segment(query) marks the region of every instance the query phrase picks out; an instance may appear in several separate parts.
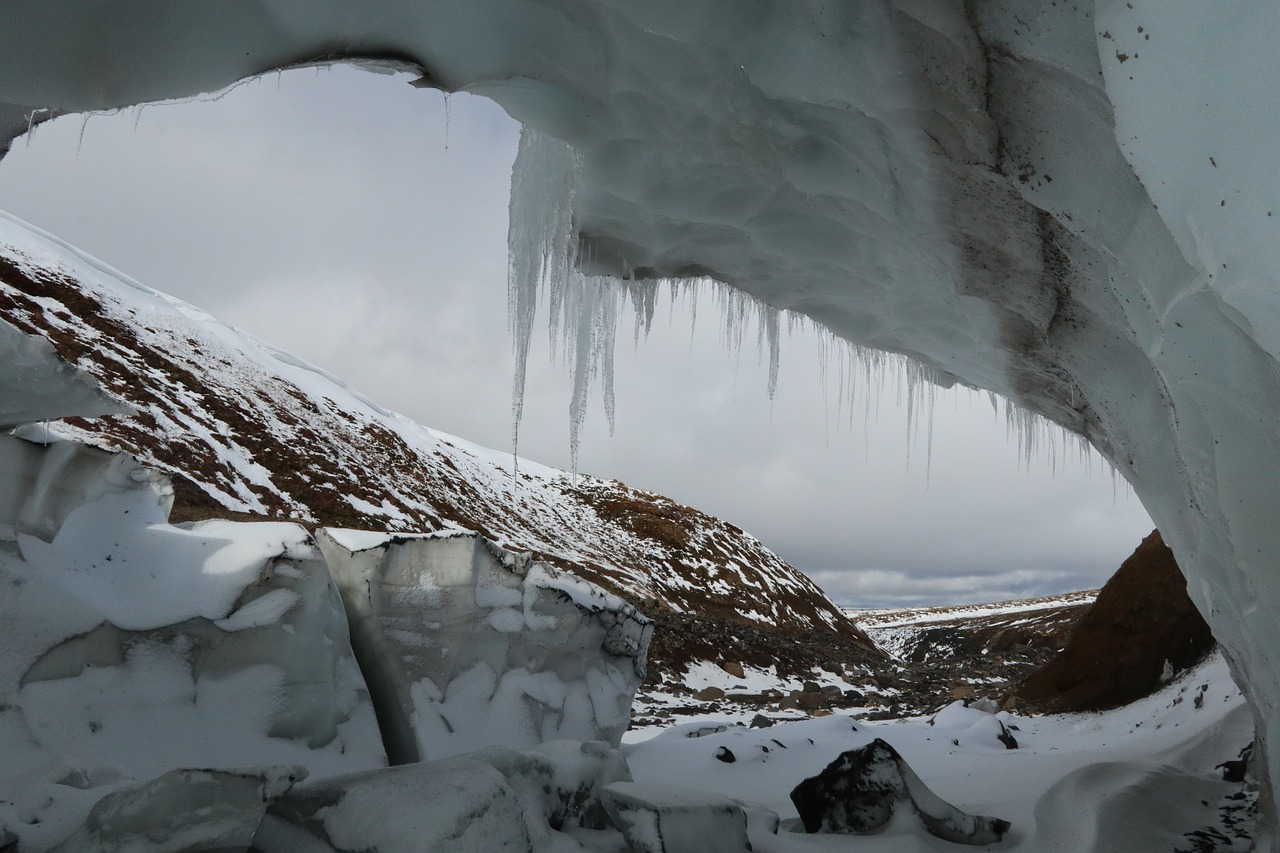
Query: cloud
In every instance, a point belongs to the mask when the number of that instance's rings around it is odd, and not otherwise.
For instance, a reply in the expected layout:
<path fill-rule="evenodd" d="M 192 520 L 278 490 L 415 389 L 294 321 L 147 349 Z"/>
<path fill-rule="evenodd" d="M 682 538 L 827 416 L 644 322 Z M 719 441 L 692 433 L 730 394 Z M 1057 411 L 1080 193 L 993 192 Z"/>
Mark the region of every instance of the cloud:
<path fill-rule="evenodd" d="M 911 575 L 903 571 L 873 570 L 848 572 L 830 571 L 814 573 L 813 579 L 837 601 L 847 606 L 869 608 L 977 603 L 1034 597 L 1059 592 L 1061 583 L 1072 576 L 1067 572 L 1028 570 L 1015 570 L 989 574 L 974 574 L 957 576 Z"/>
<path fill-rule="evenodd" d="M 506 210 L 518 126 L 490 101 L 455 94 L 446 138 L 442 95 L 406 86 L 404 80 L 340 68 L 270 76 L 209 103 L 148 107 L 141 113 L 52 121 L 0 162 L 0 205 L 157 288 L 175 294 L 329 371 L 388 408 L 484 445 L 509 447 L 512 358 L 506 323 Z M 846 602 L 970 599 L 1097 587 L 1152 528 L 1143 510 L 1123 486 L 1116 495 L 1103 465 L 1023 460 L 984 395 L 937 391 L 930 453 L 926 418 L 908 424 L 893 377 L 842 408 L 835 363 L 824 369 L 817 337 L 800 331 L 784 341 L 780 379 L 773 399 L 749 328 L 744 353 L 726 352 L 715 298 L 699 298 L 695 325 L 689 303 L 662 306 L 649 340 L 632 348 L 625 317 L 617 357 L 617 430 L 611 438 L 597 400 L 584 427 L 581 469 L 669 495 L 743 526 Z M 521 451 L 546 464 L 567 466 L 569 378 L 539 334 L 530 360 Z"/>

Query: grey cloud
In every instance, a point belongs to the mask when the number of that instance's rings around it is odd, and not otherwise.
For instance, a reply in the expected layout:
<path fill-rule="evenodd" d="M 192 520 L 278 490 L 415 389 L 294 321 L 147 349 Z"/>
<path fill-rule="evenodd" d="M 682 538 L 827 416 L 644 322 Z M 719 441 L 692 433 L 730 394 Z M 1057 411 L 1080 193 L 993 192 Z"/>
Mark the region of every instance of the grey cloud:
<path fill-rule="evenodd" d="M 447 145 L 441 94 L 351 69 L 336 69 L 264 78 L 209 103 L 146 107 L 141 113 L 89 119 L 69 117 L 39 128 L 30 147 L 19 141 L 0 167 L 0 205 L 162 290 L 166 290 L 328 370 L 387 407 L 481 444 L 505 449 L 510 441 L 511 347 L 506 324 L 505 207 L 517 126 L 489 101 L 453 95 Z M 852 418 L 837 411 L 838 391 L 822 388 L 816 338 L 798 333 L 784 344 L 780 386 L 773 402 L 754 346 L 737 355 L 724 351 L 714 300 L 706 297 L 691 334 L 686 307 L 661 311 L 649 342 L 631 347 L 629 318 L 619 323 L 617 432 L 610 438 L 598 402 L 589 416 L 581 453 L 582 470 L 671 495 L 750 530 L 846 603 L 957 600 L 1071 590 L 1099 585 L 1151 528 L 1145 514 L 1124 488 L 1113 499 L 1111 479 L 1097 460 L 1090 477 L 1077 462 L 1019 464 L 1018 451 L 983 397 L 955 391 L 938 397 L 931 463 L 920 423 L 908 462 L 907 429 L 891 382 L 868 423 L 858 400 Z M 567 466 L 569 379 L 539 334 L 529 368 L 522 453 L 550 465 Z"/>

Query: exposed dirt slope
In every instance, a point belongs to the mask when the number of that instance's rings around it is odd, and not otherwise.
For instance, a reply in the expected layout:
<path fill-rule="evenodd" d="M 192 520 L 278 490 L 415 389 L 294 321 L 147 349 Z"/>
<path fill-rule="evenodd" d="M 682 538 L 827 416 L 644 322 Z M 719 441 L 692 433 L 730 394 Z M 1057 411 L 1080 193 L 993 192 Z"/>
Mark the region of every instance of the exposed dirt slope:
<path fill-rule="evenodd" d="M 1157 530 L 1146 538 L 1099 593 L 1095 605 L 1078 623 L 1063 653 L 1027 679 L 1014 694 L 1018 702 L 1046 711 L 1092 711 L 1123 705 L 1154 692 L 1165 674 L 1179 672 L 1203 658 L 1215 646 L 1209 628 L 1186 594 L 1186 583 L 1170 550 Z"/>

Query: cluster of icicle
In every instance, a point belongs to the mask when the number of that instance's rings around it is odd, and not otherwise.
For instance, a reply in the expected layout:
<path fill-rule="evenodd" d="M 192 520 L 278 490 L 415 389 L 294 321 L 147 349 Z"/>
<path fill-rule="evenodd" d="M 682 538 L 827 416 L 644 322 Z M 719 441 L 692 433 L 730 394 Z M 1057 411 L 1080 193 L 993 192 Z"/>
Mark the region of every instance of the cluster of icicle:
<path fill-rule="evenodd" d="M 777 385 L 784 313 L 788 332 L 808 324 L 820 335 L 822 383 L 830 395 L 829 366 L 836 365 L 837 412 L 848 412 L 851 424 L 859 395 L 869 422 L 887 385 L 896 386 L 898 405 L 906 407 L 909 441 L 923 420 L 926 430 L 926 452 L 931 451 L 934 403 L 938 389 L 956 381 L 911 358 L 854 344 L 805 318 L 764 304 L 744 291 L 707 278 L 638 280 L 583 274 L 579 268 L 581 246 L 572 211 L 580 159 L 569 145 L 524 127 L 513 169 L 508 240 L 508 309 L 515 356 L 512 402 L 514 454 L 518 454 L 519 432 L 523 411 L 527 363 L 538 304 L 545 296 L 549 309 L 548 331 L 553 358 L 558 352 L 571 371 L 573 388 L 569 416 L 571 466 L 576 478 L 580 438 L 591 387 L 599 381 L 611 434 L 615 423 L 613 360 L 619 318 L 626 304 L 633 308 L 635 341 L 652 326 L 659 290 L 668 289 L 673 306 L 679 299 L 688 306 L 696 323 L 697 291 L 714 290 L 722 321 L 722 340 L 730 350 L 741 352 L 747 328 L 756 325 L 758 349 L 769 354 L 768 393 L 772 400 Z M 1065 434 L 1057 425 L 994 394 L 988 394 L 994 410 L 1003 408 L 1008 430 L 1016 436 L 1023 461 L 1047 454 L 1055 466 L 1059 454 L 1072 448 L 1087 459 L 1091 449 L 1084 438 Z"/>
<path fill-rule="evenodd" d="M 776 387 L 781 345 L 779 312 L 742 291 L 707 279 L 636 280 L 583 274 L 579 268 L 580 245 L 572 211 L 579 159 L 569 145 L 524 127 L 513 171 L 508 240 L 508 309 L 515 356 L 513 391 L 513 447 L 518 453 L 519 429 L 522 417 L 527 364 L 537 308 L 543 295 L 548 302 L 550 347 L 554 358 L 558 352 L 571 370 L 573 386 L 569 414 L 571 463 L 576 474 L 581 431 L 591 387 L 599 381 L 611 433 L 615 422 L 613 359 L 619 316 L 627 303 L 633 309 L 635 340 L 652 325 L 659 290 L 667 288 L 673 301 L 682 296 L 696 309 L 695 289 L 713 287 L 718 293 L 727 345 L 740 350 L 744 331 L 754 321 L 758 322 L 760 347 L 769 350 L 769 395 Z"/>

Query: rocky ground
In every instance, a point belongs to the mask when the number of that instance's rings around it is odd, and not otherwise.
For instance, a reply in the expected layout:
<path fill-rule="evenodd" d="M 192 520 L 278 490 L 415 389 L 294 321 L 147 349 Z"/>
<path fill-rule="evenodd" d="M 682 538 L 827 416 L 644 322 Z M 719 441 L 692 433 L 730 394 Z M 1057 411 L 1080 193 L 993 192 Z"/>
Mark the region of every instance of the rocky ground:
<path fill-rule="evenodd" d="M 983 606 L 859 612 L 849 614 L 878 645 L 870 647 L 859 637 L 818 633 L 791 635 L 676 614 L 651 614 L 656 623 L 650 670 L 635 703 L 633 728 L 667 725 L 689 716 L 711 714 L 763 726 L 768 721 L 821 716 L 839 711 L 872 720 L 929 714 L 958 699 L 1008 706 L 1013 688 L 1063 650 L 1073 628 L 1090 607 L 1094 593 L 1085 593 Z"/>
<path fill-rule="evenodd" d="M 691 616 L 651 614 L 656 623 L 650 670 L 633 709 L 633 729 L 668 725 L 684 716 L 715 714 L 730 720 L 757 724 L 840 712 L 871 720 L 931 714 L 957 699 L 996 708 L 1049 712 L 1094 711 L 1123 705 L 1150 694 L 1210 654 L 1214 647 L 1209 631 L 1186 595 L 1185 581 L 1158 532 L 1151 533 L 1101 590 L 1001 603 L 913 609 L 846 611 L 860 632 L 846 636 L 822 632 L 800 634 L 765 631 Z"/>

